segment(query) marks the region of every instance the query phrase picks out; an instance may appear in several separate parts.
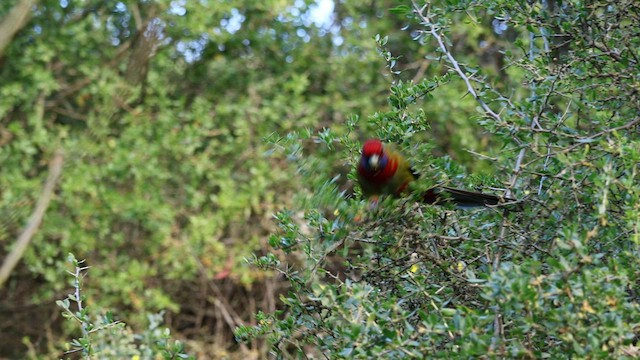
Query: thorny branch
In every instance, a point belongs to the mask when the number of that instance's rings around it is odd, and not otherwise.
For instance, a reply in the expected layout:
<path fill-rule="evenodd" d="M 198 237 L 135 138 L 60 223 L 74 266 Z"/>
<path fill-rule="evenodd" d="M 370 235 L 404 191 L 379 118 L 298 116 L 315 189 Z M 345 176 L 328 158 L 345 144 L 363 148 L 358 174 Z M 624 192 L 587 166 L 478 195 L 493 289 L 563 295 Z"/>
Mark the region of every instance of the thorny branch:
<path fill-rule="evenodd" d="M 412 2 L 415 12 L 419 17 L 426 28 L 426 32 L 430 34 L 437 42 L 440 49 L 447 59 L 450 64 L 458 75 L 466 84 L 467 90 L 481 107 L 487 116 L 499 123 L 504 123 L 499 113 L 493 111 L 479 95 L 473 86 L 469 77 L 462 69 L 459 63 L 448 49 L 438 28 L 433 22 L 429 12 L 430 4 L 426 3 L 423 7 L 419 7 L 416 2 L 412 0 Z M 516 183 L 526 151 L 525 147 L 522 147 L 518 153 L 510 180 L 505 193 L 505 197 L 511 197 L 511 192 Z M 499 339 L 504 339 L 504 331 L 502 315 L 498 305 L 495 309 L 494 328 L 494 334 L 491 346 L 491 350 L 496 348 Z M 499 240 L 505 239 L 506 234 L 506 225 L 507 220 L 506 213 L 509 210 L 505 210 L 505 215 L 499 233 Z M 501 255 L 499 249 L 494 255 L 492 260 L 494 272 L 499 268 Z M 538 124 L 537 120 L 532 122 L 531 127 L 534 128 Z"/>
<path fill-rule="evenodd" d="M 426 31 L 436 40 L 440 49 L 445 55 L 448 61 L 458 75 L 465 83 L 468 91 L 479 104 L 487 116 L 492 118 L 499 123 L 504 123 L 499 113 L 491 109 L 487 104 L 479 95 L 473 86 L 470 78 L 462 69 L 459 63 L 447 47 L 438 27 L 433 23 L 431 15 L 428 10 L 430 6 L 429 2 L 422 7 L 419 7 L 415 0 L 411 0 L 415 11 L 427 29 Z M 509 183 L 504 195 L 507 198 L 511 197 L 512 188 L 515 186 L 525 154 L 525 148 L 523 147 L 518 154 Z M 534 127 L 537 122 L 533 122 L 531 126 Z"/>
<path fill-rule="evenodd" d="M 421 19 L 423 24 L 428 28 L 427 32 L 436 39 L 441 50 L 445 55 L 456 72 L 465 83 L 468 91 L 480 105 L 485 113 L 496 121 L 502 122 L 500 115 L 491 109 L 478 94 L 471 83 L 470 79 L 462 69 L 458 61 L 454 57 L 445 45 L 443 38 L 438 31 L 438 27 L 433 24 L 431 20 L 431 16 L 427 11 L 426 15 L 425 12 L 429 7 L 429 3 L 422 7 L 419 7 L 414 0 L 412 2 L 416 13 Z"/>

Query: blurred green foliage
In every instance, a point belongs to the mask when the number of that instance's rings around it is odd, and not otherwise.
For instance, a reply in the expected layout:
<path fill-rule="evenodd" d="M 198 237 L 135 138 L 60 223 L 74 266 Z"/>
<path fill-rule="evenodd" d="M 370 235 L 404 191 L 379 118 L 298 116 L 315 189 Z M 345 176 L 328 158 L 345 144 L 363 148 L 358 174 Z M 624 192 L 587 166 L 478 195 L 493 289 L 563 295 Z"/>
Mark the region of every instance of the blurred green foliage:
<path fill-rule="evenodd" d="M 47 163 L 58 148 L 65 152 L 65 165 L 55 198 L 24 259 L 5 286 L 9 295 L 0 302 L 1 333 L 0 354 L 20 357 L 28 351 L 58 358 L 71 338 L 81 338 L 76 327 L 60 318 L 53 302 L 69 293 L 65 262 L 70 251 L 92 268 L 82 290 L 94 316 L 110 309 L 131 328 L 98 333 L 92 340 L 99 354 L 133 354 L 146 344 L 138 335 L 167 340 L 156 314 L 165 310 L 165 323 L 195 357 L 262 357 L 269 348 L 278 357 L 301 357 L 308 351 L 334 358 L 479 357 L 633 357 L 637 355 L 639 203 L 638 164 L 638 29 L 640 11 L 633 1 L 523 3 L 511 0 L 433 2 L 428 5 L 406 1 L 337 1 L 329 22 L 317 24 L 315 1 L 97 1 L 81 2 L 41 0 L 0 58 L 0 245 L 7 252 L 30 213 L 47 175 Z M 414 189 L 419 190 L 443 182 L 466 188 L 507 189 L 522 202 L 522 212 L 499 209 L 458 211 L 387 199 L 373 215 L 353 184 L 353 169 L 362 139 L 373 136 L 397 142 L 423 176 Z M 481 101 L 499 116 L 488 116 L 463 79 L 467 77 Z M 0 3 L 1 20 L 19 1 Z M 446 52 L 431 35 L 432 27 L 443 38 Z M 236 337 L 250 342 L 235 344 L 231 330 L 237 326 Z M 456 71 L 446 51 L 459 63 L 462 74 Z M 252 258 L 259 268 L 246 266 L 244 258 Z M 42 319 L 34 329 L 32 318 Z"/>
<path fill-rule="evenodd" d="M 7 335 L 0 347 L 0 354 L 21 354 L 23 337 L 40 350 L 56 353 L 73 330 L 65 327 L 52 300 L 63 298 L 67 290 L 64 267 L 67 252 L 86 260 L 91 269 L 85 295 L 94 309 L 110 309 L 135 329 L 146 328 L 147 314 L 167 310 L 167 325 L 192 340 L 201 353 L 227 348 L 237 350 L 231 330 L 242 322 L 251 323 L 251 314 L 259 309 L 271 309 L 284 284 L 244 264 L 244 257 L 267 252 L 267 235 L 276 228 L 271 215 L 301 193 L 298 174 L 262 139 L 294 131 L 314 131 L 344 123 L 351 114 L 365 116 L 384 106 L 390 80 L 380 75 L 385 64 L 375 52 L 374 33 L 401 33 L 394 19 L 382 16 L 389 6 L 348 2 L 336 7 L 332 24 L 316 24 L 310 14 L 318 7 L 311 1 L 224 2 L 218 1 L 82 1 L 37 0 L 27 21 L 0 56 L 0 245 L 8 253 L 38 198 L 49 160 L 58 148 L 65 153 L 65 164 L 56 196 L 26 254 L 4 288 L 12 295 L 2 300 L 2 318 L 12 320 L 0 325 L 0 332 Z M 14 0 L 0 3 L 0 20 L 22 1 Z M 36 313 L 47 331 L 30 326 Z"/>

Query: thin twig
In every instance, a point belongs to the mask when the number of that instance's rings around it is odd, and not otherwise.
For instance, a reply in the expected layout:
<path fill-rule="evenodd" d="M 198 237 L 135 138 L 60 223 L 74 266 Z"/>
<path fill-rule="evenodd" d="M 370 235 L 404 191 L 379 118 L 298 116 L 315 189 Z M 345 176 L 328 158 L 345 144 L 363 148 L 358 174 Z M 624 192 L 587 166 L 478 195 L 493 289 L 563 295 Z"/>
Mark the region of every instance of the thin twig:
<path fill-rule="evenodd" d="M 82 304 L 81 289 L 80 280 L 82 269 L 80 266 L 76 266 L 74 276 L 75 299 L 77 304 L 79 314 L 82 314 L 84 308 Z M 88 332 L 87 325 L 85 321 L 81 321 L 81 326 L 83 337 L 88 337 Z M 77 263 L 80 264 L 81 262 Z"/>

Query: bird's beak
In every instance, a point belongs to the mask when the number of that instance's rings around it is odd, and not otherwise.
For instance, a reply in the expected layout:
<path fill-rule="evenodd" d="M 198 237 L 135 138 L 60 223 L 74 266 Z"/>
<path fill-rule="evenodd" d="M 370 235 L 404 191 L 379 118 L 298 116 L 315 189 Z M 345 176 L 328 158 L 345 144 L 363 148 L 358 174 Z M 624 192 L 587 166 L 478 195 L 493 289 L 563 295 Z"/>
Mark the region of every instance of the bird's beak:
<path fill-rule="evenodd" d="M 369 157 L 369 166 L 370 164 L 371 169 L 377 170 L 379 166 L 379 162 L 380 158 L 378 155 L 374 154 Z"/>

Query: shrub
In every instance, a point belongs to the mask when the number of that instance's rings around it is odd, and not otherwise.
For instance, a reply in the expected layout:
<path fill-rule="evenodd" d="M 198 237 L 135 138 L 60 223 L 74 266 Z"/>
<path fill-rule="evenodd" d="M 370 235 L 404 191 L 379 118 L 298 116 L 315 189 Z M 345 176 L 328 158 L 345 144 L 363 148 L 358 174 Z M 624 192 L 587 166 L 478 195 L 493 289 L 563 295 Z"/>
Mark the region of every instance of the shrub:
<path fill-rule="evenodd" d="M 633 2 L 528 2 L 490 1 L 404 2 L 392 10 L 407 22 L 406 31 L 431 54 L 425 60 L 438 69 L 416 83 L 401 80 L 404 72 L 396 73 L 396 60 L 404 55 L 387 50 L 384 36 L 376 39 L 395 79 L 389 94 L 389 111 L 371 115 L 366 123 L 353 120 L 344 132 L 334 130 L 307 136 L 293 133 L 274 142 L 297 156 L 290 156 L 308 187 L 308 198 L 291 211 L 277 215 L 281 229 L 271 238 L 275 253 L 252 259 L 257 266 L 279 272 L 292 285 L 289 293 L 281 298 L 285 308 L 280 312 L 256 314 L 258 326 L 237 328 L 238 339 L 267 338 L 276 357 L 299 356 L 311 352 L 330 358 L 461 358 L 480 357 L 557 358 L 632 358 L 638 356 L 639 310 L 638 247 L 640 243 L 640 185 L 638 181 L 640 146 L 638 84 L 640 8 Z M 418 204 L 410 198 L 385 201 L 375 213 L 361 196 L 345 197 L 344 188 L 332 171 L 339 162 L 357 163 L 359 144 L 356 129 L 368 129 L 384 140 L 397 142 L 423 176 L 413 190 L 423 190 L 441 182 L 468 188 L 480 187 L 518 198 L 518 206 L 462 210 Z M 457 165 L 449 157 L 435 157 L 427 129 L 436 126 L 426 111 L 438 100 L 451 103 L 474 101 L 476 114 L 461 121 L 473 121 L 487 137 L 487 148 L 469 153 L 485 162 L 480 176 L 467 176 L 469 166 Z M 475 46 L 492 47 L 501 60 L 498 71 L 462 50 Z M 279 252 L 299 253 L 300 264 L 288 264 Z M 308 153 L 300 151 L 310 138 L 322 147 Z M 472 27 L 484 37 L 474 44 Z M 364 222 L 354 221 L 364 213 Z"/>

